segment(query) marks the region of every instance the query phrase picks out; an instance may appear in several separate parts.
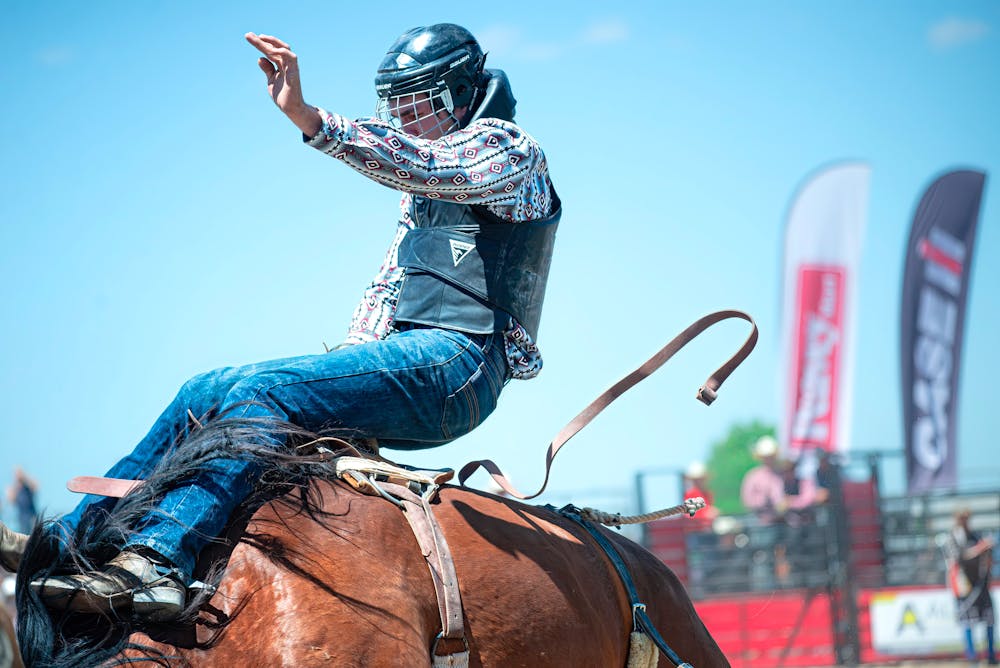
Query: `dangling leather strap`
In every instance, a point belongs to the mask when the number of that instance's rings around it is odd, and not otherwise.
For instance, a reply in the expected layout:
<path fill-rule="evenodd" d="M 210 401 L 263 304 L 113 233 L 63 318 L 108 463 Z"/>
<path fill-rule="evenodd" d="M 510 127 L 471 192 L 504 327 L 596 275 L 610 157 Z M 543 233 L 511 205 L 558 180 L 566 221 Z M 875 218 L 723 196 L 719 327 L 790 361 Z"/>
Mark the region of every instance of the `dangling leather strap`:
<path fill-rule="evenodd" d="M 507 493 L 516 498 L 524 500 L 535 498 L 545 490 L 548 482 L 552 463 L 559 449 L 571 438 L 588 424 L 615 399 L 659 368 L 684 346 L 714 324 L 730 318 L 739 318 L 748 321 L 752 327 L 751 333 L 736 354 L 714 372 L 698 390 L 697 399 L 709 406 L 715 399 L 719 388 L 737 366 L 743 362 L 755 346 L 758 336 L 758 329 L 752 318 L 744 312 L 735 310 L 723 310 L 706 315 L 695 322 L 678 335 L 638 368 L 604 392 L 564 427 L 551 443 L 546 455 L 545 477 L 539 490 L 530 496 L 520 493 L 492 460 L 479 460 L 468 463 L 459 472 L 458 479 L 462 485 L 480 466 L 488 471 L 495 482 Z"/>

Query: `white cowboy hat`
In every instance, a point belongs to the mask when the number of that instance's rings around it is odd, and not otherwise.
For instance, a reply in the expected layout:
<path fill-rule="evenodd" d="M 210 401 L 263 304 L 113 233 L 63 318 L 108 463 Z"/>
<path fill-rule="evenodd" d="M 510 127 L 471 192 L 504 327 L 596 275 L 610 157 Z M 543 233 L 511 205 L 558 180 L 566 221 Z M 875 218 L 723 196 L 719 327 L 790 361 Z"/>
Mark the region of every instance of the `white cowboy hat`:
<path fill-rule="evenodd" d="M 700 479 L 705 477 L 707 472 L 706 466 L 701 461 L 695 461 L 690 463 L 685 472 L 685 476 L 690 479 Z"/>
<path fill-rule="evenodd" d="M 772 436 L 763 436 L 755 442 L 752 448 L 752 453 L 755 457 L 760 458 L 772 457 L 777 455 L 779 450 L 777 441 Z"/>

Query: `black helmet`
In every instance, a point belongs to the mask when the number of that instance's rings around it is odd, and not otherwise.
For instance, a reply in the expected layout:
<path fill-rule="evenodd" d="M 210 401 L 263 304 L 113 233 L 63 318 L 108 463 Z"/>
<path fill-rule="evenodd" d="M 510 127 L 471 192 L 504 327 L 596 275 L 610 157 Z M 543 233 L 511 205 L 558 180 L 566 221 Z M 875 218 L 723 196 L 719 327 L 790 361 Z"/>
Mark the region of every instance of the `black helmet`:
<path fill-rule="evenodd" d="M 463 27 L 448 22 L 424 27 L 413 28 L 399 37 L 389 49 L 378 69 L 375 79 L 376 90 L 379 97 L 378 116 L 390 121 L 390 99 L 426 93 L 450 114 L 458 107 L 472 107 L 484 82 L 483 68 L 485 55 L 474 36 Z M 457 128 L 459 119 L 454 119 Z"/>

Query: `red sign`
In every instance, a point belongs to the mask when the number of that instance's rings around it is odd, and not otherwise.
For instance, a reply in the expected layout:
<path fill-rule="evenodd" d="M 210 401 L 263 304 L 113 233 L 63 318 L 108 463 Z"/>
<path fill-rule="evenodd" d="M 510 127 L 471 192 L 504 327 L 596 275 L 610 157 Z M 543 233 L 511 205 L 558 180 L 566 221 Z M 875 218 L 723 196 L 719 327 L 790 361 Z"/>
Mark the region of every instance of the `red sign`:
<path fill-rule="evenodd" d="M 794 345 L 790 396 L 793 404 L 787 414 L 791 416 L 788 448 L 794 452 L 816 448 L 837 451 L 837 421 L 844 318 L 844 293 L 846 269 L 841 266 L 812 266 L 804 265 L 799 268 L 796 295 L 796 312 L 793 319 L 795 329 L 791 340 Z"/>

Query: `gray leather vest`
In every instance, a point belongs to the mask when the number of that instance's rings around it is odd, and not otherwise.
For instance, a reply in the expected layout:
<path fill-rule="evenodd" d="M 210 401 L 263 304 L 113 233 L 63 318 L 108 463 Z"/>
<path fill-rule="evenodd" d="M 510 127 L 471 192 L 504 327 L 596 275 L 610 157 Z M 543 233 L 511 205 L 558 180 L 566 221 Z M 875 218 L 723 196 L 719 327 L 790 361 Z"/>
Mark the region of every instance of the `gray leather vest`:
<path fill-rule="evenodd" d="M 399 266 L 406 268 L 395 315 L 396 323 L 410 322 L 481 334 L 503 330 L 512 315 L 536 341 L 556 230 L 561 214 L 560 200 L 553 191 L 553 213 L 545 219 L 520 223 L 502 222 L 484 207 L 413 197 L 410 211 L 415 227 L 404 236 L 398 251 Z"/>

